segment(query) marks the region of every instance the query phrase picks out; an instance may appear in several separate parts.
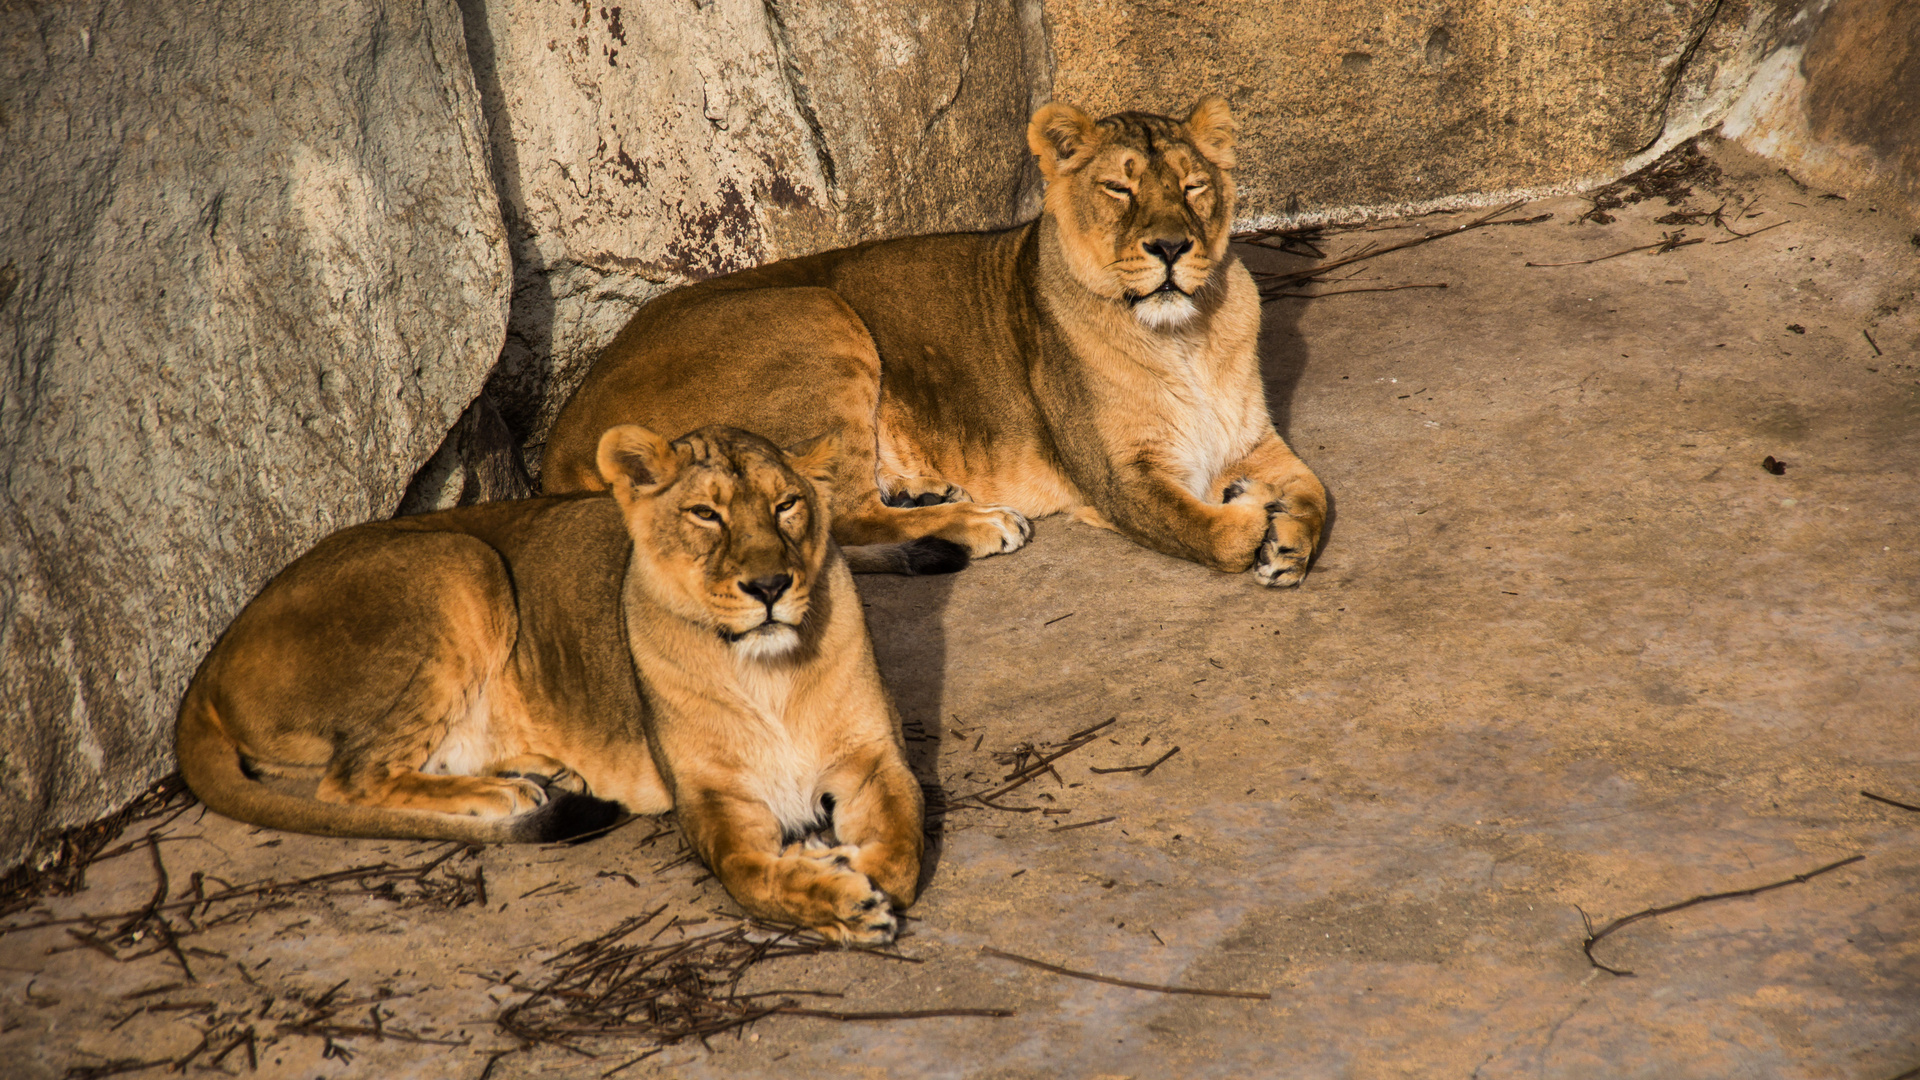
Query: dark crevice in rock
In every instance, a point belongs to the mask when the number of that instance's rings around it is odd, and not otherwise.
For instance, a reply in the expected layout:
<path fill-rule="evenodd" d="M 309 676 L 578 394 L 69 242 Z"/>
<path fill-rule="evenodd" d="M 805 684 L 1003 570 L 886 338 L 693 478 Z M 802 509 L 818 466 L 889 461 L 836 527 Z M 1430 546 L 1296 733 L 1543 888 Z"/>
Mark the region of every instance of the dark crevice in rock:
<path fill-rule="evenodd" d="M 976 0 L 969 22 L 966 40 L 960 60 L 959 71 L 952 91 L 942 103 L 932 111 L 922 129 L 922 143 L 927 138 L 959 100 L 965 90 L 975 57 L 976 41 L 982 12 L 980 0 Z"/>
<path fill-rule="evenodd" d="M 810 133 L 810 143 L 828 188 L 830 197 L 836 206 L 844 205 L 845 197 L 838 182 L 836 168 L 824 127 L 812 102 L 812 97 L 793 52 L 790 35 L 775 0 L 764 0 L 763 7 L 766 14 L 769 33 L 775 47 L 778 63 L 796 109 Z"/>

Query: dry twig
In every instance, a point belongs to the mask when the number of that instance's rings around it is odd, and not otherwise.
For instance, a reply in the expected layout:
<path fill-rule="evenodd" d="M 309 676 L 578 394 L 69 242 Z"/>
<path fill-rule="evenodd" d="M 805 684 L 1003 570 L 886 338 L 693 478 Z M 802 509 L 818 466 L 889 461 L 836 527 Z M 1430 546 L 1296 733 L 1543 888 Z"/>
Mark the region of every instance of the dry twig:
<path fill-rule="evenodd" d="M 1582 950 L 1592 966 L 1616 976 L 1629 977 L 1635 975 L 1632 970 L 1614 968 L 1600 962 L 1592 954 L 1597 943 L 1619 929 L 1638 921 L 1674 912 L 1697 905 L 1720 900 L 1755 896 L 1773 890 L 1805 882 L 1813 878 L 1864 859 L 1865 855 L 1855 855 L 1790 878 L 1753 888 L 1697 896 L 1675 904 L 1646 909 L 1614 920 L 1597 931 L 1593 929 L 1591 920 L 1582 909 L 1581 916 L 1587 931 Z"/>
<path fill-rule="evenodd" d="M 1785 219 L 1746 233 L 1739 233 L 1728 226 L 1728 231 L 1734 233 L 1732 237 L 1723 240 L 1715 241 L 1715 246 L 1731 243 L 1751 237 L 1781 226 L 1792 223 L 1792 219 Z"/>
<path fill-rule="evenodd" d="M 1150 774 L 1154 770 L 1181 750 L 1180 746 L 1176 746 L 1152 762 L 1141 765 L 1136 765 L 1112 768 L 1104 768 L 1090 767 L 1091 773 L 1106 774 L 1139 771 L 1143 777 Z"/>
<path fill-rule="evenodd" d="M 1551 213 L 1523 219 L 1495 220 L 1525 204 L 1525 200 L 1516 200 L 1478 218 L 1458 226 L 1433 232 L 1413 239 L 1380 247 L 1369 244 L 1354 254 L 1299 271 L 1283 273 L 1263 273 L 1254 275 L 1261 284 L 1263 299 L 1270 299 L 1275 290 L 1309 283 L 1328 271 L 1393 252 L 1413 247 L 1480 228 L 1498 225 L 1527 225 L 1551 219 Z"/>
<path fill-rule="evenodd" d="M 1263 294 L 1263 299 L 1294 298 L 1303 298 L 1308 299 L 1355 293 L 1388 292 L 1412 289 L 1445 289 L 1449 287 L 1446 282 L 1439 283 L 1409 284 L 1379 287 L 1366 287 L 1325 291 L 1317 293 L 1302 293 L 1276 292 Z"/>
<path fill-rule="evenodd" d="M 1524 266 L 1542 268 L 1587 265 L 1642 251 L 1648 252 L 1653 255 L 1661 255 L 1681 247 L 1689 246 L 1705 242 L 1705 238 L 1701 237 L 1686 239 L 1684 229 L 1668 234 L 1663 234 L 1661 240 L 1654 243 L 1631 248 L 1594 258 L 1567 262 L 1545 263 L 1526 262 Z"/>
<path fill-rule="evenodd" d="M 495 1023 L 527 1048 L 544 1043 L 585 1053 L 577 1044 L 586 1039 L 639 1039 L 665 1047 L 689 1038 L 707 1039 L 772 1015 L 795 1015 L 852 1022 L 920 1019 L 939 1016 L 1011 1016 L 1011 1010 L 970 1008 L 893 1011 L 840 1011 L 799 1005 L 794 997 L 839 997 L 834 992 L 790 990 L 741 993 L 739 983 L 751 967 L 773 959 L 834 951 L 836 946 L 784 929 L 772 930 L 747 922 L 677 941 L 634 943 L 626 941 L 666 911 L 664 906 L 625 920 L 606 933 L 567 948 L 547 960 L 554 974 L 536 985 L 507 984 L 530 995 L 501 1012 Z M 907 960 L 893 954 L 868 951 L 864 955 Z"/>
<path fill-rule="evenodd" d="M 981 953 L 1065 976 L 1134 989 L 1163 993 L 1256 1000 L 1271 1000 L 1271 993 L 1258 991 L 1240 991 L 1177 987 L 1122 979 L 1071 969 L 982 945 Z"/>
<path fill-rule="evenodd" d="M 1070 735 L 1060 749 L 1050 754 L 1041 755 L 1031 747 L 1022 746 L 1015 751 L 1015 770 L 1001 779 L 1009 782 L 993 791 L 963 796 L 955 803 L 973 800 L 996 809 L 1030 812 L 1038 807 L 1019 808 L 996 805 L 990 801 L 1010 793 L 1051 770 L 1052 763 L 1092 743 L 1098 734 L 1117 721 L 1117 716 L 1112 718 Z M 1038 756 L 1031 764 L 1019 764 L 1028 758 Z"/>
<path fill-rule="evenodd" d="M 1869 799 L 1901 809 L 1914 812 L 1920 812 L 1920 806 L 1898 801 L 1870 792 L 1863 790 L 1859 794 Z"/>

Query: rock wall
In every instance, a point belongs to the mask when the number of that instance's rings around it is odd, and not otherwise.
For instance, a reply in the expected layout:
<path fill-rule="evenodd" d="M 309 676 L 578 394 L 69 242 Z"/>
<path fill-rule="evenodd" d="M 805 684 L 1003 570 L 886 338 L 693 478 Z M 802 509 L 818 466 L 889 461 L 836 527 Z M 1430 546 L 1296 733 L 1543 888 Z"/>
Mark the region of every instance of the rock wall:
<path fill-rule="evenodd" d="M 1057 95 L 1097 113 L 1135 106 L 1165 112 L 1182 109 L 1204 92 L 1225 94 L 1242 125 L 1239 180 L 1245 222 L 1264 225 L 1302 213 L 1323 216 L 1415 209 L 1462 196 L 1561 188 L 1583 180 L 1602 181 L 1719 121 L 1799 0 L 1579 0 L 1527 4 L 1499 0 L 1048 0 Z"/>
<path fill-rule="evenodd" d="M 0 8 L 0 280 L 0 630 L 0 866 L 14 866 L 39 834 L 103 815 L 172 767 L 171 720 L 190 674 L 230 617 L 280 567 L 330 529 L 392 512 L 407 482 L 481 387 L 503 340 L 510 270 L 459 13 L 451 1 L 313 0 L 304 3 L 95 0 Z"/>
<path fill-rule="evenodd" d="M 706 0 L 620 7 L 525 0 L 462 0 L 470 48 L 492 128 L 494 165 L 515 254 L 516 278 L 508 344 L 487 392 L 509 426 L 536 452 L 548 424 L 597 352 L 640 303 L 671 286 L 755 264 L 886 235 L 1011 224 L 1037 210 L 1038 180 L 1024 143 L 1025 120 L 1048 96 L 1049 62 L 1039 0 L 854 0 L 836 5 L 775 0 Z"/>
<path fill-rule="evenodd" d="M 1920 8 L 1902 0 L 1831 0 L 1810 7 L 1790 24 L 1788 40 L 1765 63 L 1724 124 L 1725 135 L 1785 164 L 1797 179 L 1850 195 L 1886 198 L 1920 217 Z"/>

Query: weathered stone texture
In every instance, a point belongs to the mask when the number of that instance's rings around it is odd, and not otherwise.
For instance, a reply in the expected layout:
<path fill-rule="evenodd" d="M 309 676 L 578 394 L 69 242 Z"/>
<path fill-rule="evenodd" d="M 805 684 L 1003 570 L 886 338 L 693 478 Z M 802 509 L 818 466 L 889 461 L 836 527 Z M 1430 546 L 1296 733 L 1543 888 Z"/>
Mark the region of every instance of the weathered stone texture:
<path fill-rule="evenodd" d="M 0 326 L 0 702 L 0 865 L 13 865 L 38 833 L 102 815 L 171 766 L 173 714 L 190 673 L 225 623 L 274 571 L 328 530 L 393 511 L 408 481 L 481 386 L 501 343 L 511 271 L 489 175 L 482 117 L 454 4 L 335 0 L 304 3 L 96 2 L 6 6 L 0 24 Z"/>
<path fill-rule="evenodd" d="M 674 285 L 775 259 L 887 235 L 1008 225 L 1037 209 L 1037 179 L 1023 141 L 1026 119 L 1047 97 L 1048 59 L 1038 0 L 869 0 L 829 5 L 767 0 L 724 0 L 631 6 L 464 0 L 469 45 L 491 122 L 495 165 L 516 256 L 515 298 L 507 348 L 488 391 L 512 427 L 535 444 L 600 348 L 643 301 Z"/>
<path fill-rule="evenodd" d="M 1787 44 L 1765 62 L 1746 96 L 1734 107 L 1725 124 L 1726 135 L 1784 163 L 1800 179 L 1852 194 L 1890 197 L 1911 213 L 1920 213 L 1920 12 L 1901 0 L 1836 0 L 1811 6 L 1793 24 Z"/>
<path fill-rule="evenodd" d="M 1631 157 L 1709 127 L 1741 88 L 1759 54 L 1769 46 L 1789 0 L 1687 0 L 1623 3 L 1606 0 L 1521 4 L 1506 0 L 1423 0 L 1385 5 L 1375 0 L 1047 0 L 1058 97 L 1098 113 L 1131 107 L 1174 113 L 1209 91 L 1227 96 L 1241 124 L 1240 180 L 1243 217 L 1266 222 L 1286 212 L 1402 208 L 1465 194 L 1548 188 L 1614 174 Z"/>

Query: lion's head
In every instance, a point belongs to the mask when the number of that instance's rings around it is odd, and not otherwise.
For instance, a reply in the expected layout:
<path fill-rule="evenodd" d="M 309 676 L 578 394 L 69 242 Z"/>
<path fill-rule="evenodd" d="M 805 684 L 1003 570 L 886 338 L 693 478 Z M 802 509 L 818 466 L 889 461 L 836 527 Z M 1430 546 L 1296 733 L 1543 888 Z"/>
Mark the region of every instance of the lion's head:
<path fill-rule="evenodd" d="M 1079 283 L 1097 295 L 1128 305 L 1141 323 L 1156 329 L 1181 325 L 1197 312 L 1193 297 L 1209 281 L 1226 254 L 1233 213 L 1234 122 L 1225 101 L 1215 95 L 1200 99 L 1183 121 L 1128 111 L 1097 120 L 1071 105 L 1055 102 L 1035 112 L 1027 139 L 1047 182 L 1045 209 L 1054 222 L 1069 270 Z"/>
<path fill-rule="evenodd" d="M 769 659 L 790 653 L 801 640 L 800 629 L 831 550 L 829 501 L 824 489 L 837 451 L 825 436 L 789 451 L 749 432 L 723 427 L 705 427 L 670 442 L 646 428 L 626 424 L 603 433 L 596 462 L 620 506 L 634 542 L 633 566 L 649 596 L 676 615 L 714 632 L 746 658 Z"/>

